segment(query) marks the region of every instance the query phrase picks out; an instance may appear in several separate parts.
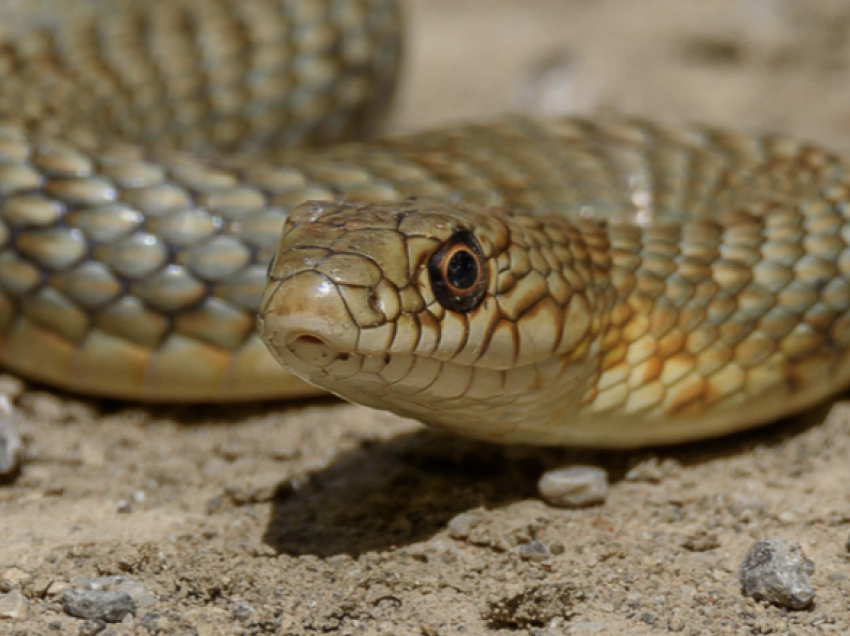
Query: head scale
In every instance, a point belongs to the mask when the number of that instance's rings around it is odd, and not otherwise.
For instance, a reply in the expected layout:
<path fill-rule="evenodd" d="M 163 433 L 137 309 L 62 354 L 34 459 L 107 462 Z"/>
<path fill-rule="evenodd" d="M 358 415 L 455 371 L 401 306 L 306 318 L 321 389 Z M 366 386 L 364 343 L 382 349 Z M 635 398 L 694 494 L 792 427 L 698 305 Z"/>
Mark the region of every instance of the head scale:
<path fill-rule="evenodd" d="M 491 438 L 488 411 L 515 412 L 519 422 L 544 401 L 538 395 L 577 372 L 581 364 L 568 371 L 566 363 L 583 358 L 591 322 L 582 277 L 565 278 L 564 268 L 584 267 L 568 248 L 570 236 L 526 217 L 514 217 L 506 210 L 411 200 L 392 204 L 351 204 L 308 202 L 292 212 L 285 226 L 257 319 L 260 335 L 277 359 L 299 377 L 350 400 L 407 415 L 444 428 L 461 429 L 467 435 Z"/>

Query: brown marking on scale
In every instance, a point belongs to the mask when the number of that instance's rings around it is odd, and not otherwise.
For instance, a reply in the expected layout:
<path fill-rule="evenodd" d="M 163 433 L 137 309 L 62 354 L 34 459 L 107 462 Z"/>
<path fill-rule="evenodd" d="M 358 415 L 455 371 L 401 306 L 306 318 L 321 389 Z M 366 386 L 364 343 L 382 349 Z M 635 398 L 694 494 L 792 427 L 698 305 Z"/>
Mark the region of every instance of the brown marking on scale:
<path fill-rule="evenodd" d="M 606 390 L 616 385 L 627 381 L 631 369 L 627 363 L 620 363 L 608 369 L 599 369 L 597 385 L 600 390 Z"/>
<path fill-rule="evenodd" d="M 641 383 L 645 384 L 660 377 L 665 365 L 665 359 L 663 356 L 655 355 L 650 358 L 635 369 L 637 371 L 641 371 L 640 376 Z"/>
<path fill-rule="evenodd" d="M 468 339 L 469 327 L 468 319 L 466 313 L 447 311 L 441 322 L 440 339 L 440 344 L 438 348 L 447 346 L 446 343 L 450 342 L 449 336 L 453 337 L 454 333 L 461 333 L 461 337 L 455 343 L 452 351 L 446 352 L 447 358 L 443 359 L 444 354 L 441 353 L 437 358 L 442 361 L 446 361 L 450 360 L 463 350 Z M 450 323 L 450 321 L 460 321 L 460 325 Z"/>
<path fill-rule="evenodd" d="M 423 311 L 416 314 L 410 314 L 410 320 L 414 321 L 417 326 L 416 330 L 417 334 L 416 344 L 413 348 L 414 353 L 420 355 L 429 355 L 435 350 L 440 337 L 440 321 L 427 311 Z M 428 335 L 429 339 L 426 343 L 424 338 Z"/>
<path fill-rule="evenodd" d="M 504 351 L 508 351 L 508 360 L 500 364 L 500 368 L 507 368 L 515 366 L 518 354 L 518 336 L 515 323 L 504 318 L 500 318 L 491 333 L 489 345 L 479 359 L 479 363 L 483 363 L 487 366 L 487 358 L 492 355 L 496 355 L 496 351 L 500 346 Z"/>
<path fill-rule="evenodd" d="M 504 294 L 510 292 L 514 287 L 516 285 L 517 279 L 512 271 L 507 270 L 498 273 L 495 286 L 495 294 Z"/>
<path fill-rule="evenodd" d="M 793 362 L 804 360 L 815 353 L 819 348 L 823 347 L 826 341 L 826 335 L 818 332 L 808 332 L 798 333 L 792 332 L 781 343 L 780 348 L 788 360 Z"/>
<path fill-rule="evenodd" d="M 651 334 L 657 337 L 662 337 L 668 333 L 677 324 L 679 312 L 667 302 L 658 301 L 662 306 L 655 309 L 649 317 L 649 330 Z"/>
<path fill-rule="evenodd" d="M 682 331 L 690 333 L 698 328 L 706 319 L 706 311 L 704 307 L 694 306 L 689 306 L 682 308 L 679 312 L 677 325 Z"/>
<path fill-rule="evenodd" d="M 491 341 L 492 335 L 501 318 L 497 306 L 491 310 L 491 305 L 496 303 L 491 297 L 485 297 L 481 304 L 470 314 L 470 321 L 475 323 L 476 328 L 484 330 L 479 332 L 483 334 L 480 343 L 479 351 L 475 358 L 470 364 L 474 366 L 486 352 L 489 348 Z M 480 324 L 482 321 L 482 316 L 486 318 L 486 324 Z"/>
<path fill-rule="evenodd" d="M 622 328 L 622 338 L 628 342 L 634 342 L 648 333 L 650 326 L 650 316 L 644 315 L 634 315 L 630 321 Z"/>
<path fill-rule="evenodd" d="M 579 400 L 579 405 L 583 407 L 589 407 L 596 401 L 599 396 L 599 392 L 597 388 L 591 383 Z"/>
<path fill-rule="evenodd" d="M 698 414 L 702 409 L 702 401 L 707 395 L 711 384 L 704 379 L 692 375 L 668 389 L 669 398 L 665 407 L 664 412 L 670 415 L 676 415 L 680 416 L 688 414 Z"/>
<path fill-rule="evenodd" d="M 592 339 L 586 339 L 581 342 L 568 354 L 571 361 L 576 362 L 583 362 L 588 356 L 592 349 Z M 598 359 L 598 355 L 593 357 Z"/>
<path fill-rule="evenodd" d="M 627 307 L 630 311 L 632 317 L 645 316 L 650 315 L 654 308 L 654 301 L 652 298 L 636 293 L 632 293 L 623 301 L 621 298 L 620 304 Z"/>
<path fill-rule="evenodd" d="M 391 353 L 396 354 L 408 355 L 414 352 L 416 347 L 422 338 L 422 334 L 419 321 L 413 316 L 407 313 L 399 315 L 394 323 L 395 327 L 392 339 L 388 348 Z"/>
<path fill-rule="evenodd" d="M 743 396 L 742 388 L 746 380 L 746 374 L 733 363 L 720 368 L 716 372 L 706 379 L 708 385 L 705 395 L 705 406 L 715 406 L 738 395 L 738 400 Z"/>
<path fill-rule="evenodd" d="M 702 351 L 697 356 L 697 366 L 703 374 L 710 375 L 720 369 L 734 359 L 734 349 L 722 342 L 716 341 Z"/>
<path fill-rule="evenodd" d="M 531 321 L 541 316 L 552 324 L 553 339 L 551 341 L 549 349 L 550 353 L 554 353 L 558 351 L 563 335 L 563 329 L 556 329 L 557 325 L 562 324 L 566 318 L 563 314 L 561 307 L 557 305 L 551 297 L 545 296 L 539 300 L 524 313 L 521 319 L 523 321 L 527 320 Z"/>
<path fill-rule="evenodd" d="M 725 260 L 717 261 L 713 266 L 713 271 L 714 279 L 728 296 L 730 300 L 734 300 L 734 298 L 744 287 L 752 282 L 753 275 L 750 269 L 745 265 L 733 261 Z"/>
<path fill-rule="evenodd" d="M 566 350 L 573 349 L 581 343 L 596 337 L 604 327 L 594 327 L 594 319 L 598 314 L 591 311 L 585 297 L 580 295 L 574 295 L 571 299 L 564 311 L 559 344 L 560 348 Z"/>
<path fill-rule="evenodd" d="M 676 330 L 659 339 L 658 342 L 657 354 L 664 359 L 668 359 L 680 352 L 684 349 L 686 342 L 686 334 L 680 331 Z"/>
<path fill-rule="evenodd" d="M 512 273 L 520 279 L 526 276 L 532 269 L 531 260 L 529 254 L 529 249 L 517 244 L 510 246 L 508 250 L 509 262 L 509 268 Z"/>
<path fill-rule="evenodd" d="M 746 319 L 738 321 L 733 320 L 725 322 L 719 326 L 719 333 L 724 343 L 734 346 L 740 343 L 750 334 L 756 329 L 756 321 Z"/>
<path fill-rule="evenodd" d="M 653 300 L 663 296 L 666 291 L 666 282 L 645 270 L 640 270 L 636 275 L 635 295 L 646 300 Z"/>
<path fill-rule="evenodd" d="M 622 342 L 616 342 L 614 347 L 607 350 L 603 348 L 603 353 L 600 368 L 603 370 L 607 370 L 612 368 L 625 361 L 628 354 L 628 347 L 626 343 Z"/>
<path fill-rule="evenodd" d="M 611 274 L 610 281 L 611 285 L 619 298 L 629 298 L 637 284 L 637 276 L 633 273 L 615 269 Z M 621 302 L 621 307 L 625 304 Z"/>
<path fill-rule="evenodd" d="M 783 388 L 791 394 L 798 393 L 803 388 L 805 388 L 806 384 L 804 380 L 796 371 L 795 366 L 789 365 L 785 367 L 783 377 L 783 386 L 778 388 Z"/>
<path fill-rule="evenodd" d="M 508 293 L 504 293 L 496 299 L 502 313 L 506 318 L 514 320 L 522 320 L 528 310 L 540 301 L 540 299 L 548 296 L 548 290 L 545 279 L 541 274 L 535 271 L 530 271 L 527 275 L 520 279 L 512 290 Z"/>
<path fill-rule="evenodd" d="M 633 340 L 625 337 L 622 330 L 614 328 L 609 328 L 601 340 L 600 345 L 601 350 L 606 354 L 616 347 L 622 345 L 626 345 Z"/>
<path fill-rule="evenodd" d="M 831 327 L 829 333 L 830 341 L 836 343 L 836 346 L 843 347 L 850 345 L 850 314 L 846 314 L 836 319 L 835 323 Z"/>

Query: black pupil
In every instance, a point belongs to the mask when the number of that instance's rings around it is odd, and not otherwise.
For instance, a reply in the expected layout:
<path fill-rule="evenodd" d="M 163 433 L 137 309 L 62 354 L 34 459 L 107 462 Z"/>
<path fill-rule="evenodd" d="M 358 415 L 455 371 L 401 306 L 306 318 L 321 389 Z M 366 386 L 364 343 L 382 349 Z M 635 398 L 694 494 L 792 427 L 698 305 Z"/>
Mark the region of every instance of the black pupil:
<path fill-rule="evenodd" d="M 477 260 L 469 251 L 461 250 L 453 254 L 448 264 L 446 274 L 448 283 L 453 287 L 459 290 L 466 290 L 472 287 L 476 282 L 478 278 L 478 267 Z"/>

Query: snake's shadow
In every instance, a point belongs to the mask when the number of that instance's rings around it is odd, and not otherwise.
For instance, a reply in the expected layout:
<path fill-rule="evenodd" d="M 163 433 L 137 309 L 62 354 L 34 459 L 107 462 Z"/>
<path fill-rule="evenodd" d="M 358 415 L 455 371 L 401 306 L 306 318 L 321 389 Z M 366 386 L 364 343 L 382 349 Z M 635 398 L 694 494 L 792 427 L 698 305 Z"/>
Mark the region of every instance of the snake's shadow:
<path fill-rule="evenodd" d="M 545 469 L 576 464 L 592 464 L 607 469 L 612 484 L 623 479 L 634 464 L 651 456 L 660 461 L 670 458 L 685 466 L 702 464 L 720 458 L 748 453 L 757 447 L 779 445 L 824 421 L 831 403 L 767 427 L 710 441 L 637 451 L 607 451 L 506 447 L 444 436 L 426 431 L 406 434 L 384 442 L 373 442 L 341 455 L 326 469 L 310 474 L 296 487 L 288 483 L 279 485 L 272 500 L 271 517 L 263 540 L 278 553 L 323 556 L 347 554 L 355 558 L 365 552 L 397 548 L 426 540 L 444 528 L 453 516 L 477 507 L 500 508 L 520 500 L 536 497 L 537 481 Z"/>

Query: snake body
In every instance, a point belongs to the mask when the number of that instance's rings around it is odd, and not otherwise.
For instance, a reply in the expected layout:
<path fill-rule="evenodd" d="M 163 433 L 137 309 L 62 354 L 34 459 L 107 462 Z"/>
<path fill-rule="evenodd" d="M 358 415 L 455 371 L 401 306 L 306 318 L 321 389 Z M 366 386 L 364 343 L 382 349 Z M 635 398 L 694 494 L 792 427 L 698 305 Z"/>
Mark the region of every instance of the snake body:
<path fill-rule="evenodd" d="M 143 401 L 221 401 L 303 396 L 319 392 L 278 367 L 254 332 L 255 315 L 281 225 L 291 206 L 312 198 L 332 198 L 364 184 L 351 182 L 326 161 L 292 149 L 364 134 L 383 112 L 392 90 L 399 59 L 398 10 L 390 0 L 110 0 L 42 0 L 19 5 L 31 13 L 10 15 L 0 43 L 0 364 L 24 376 L 75 392 Z"/>
<path fill-rule="evenodd" d="M 397 10 L 390 0 L 187 0 L 133 4 L 21 29 L 0 40 L 0 363 L 22 375 L 76 392 L 147 401 L 237 400 L 301 396 L 322 389 L 462 434 L 505 442 L 630 446 L 695 439 L 749 427 L 801 409 L 848 385 L 850 330 L 850 188 L 846 163 L 824 151 L 786 139 L 698 128 L 670 129 L 645 122 L 511 119 L 380 140 L 304 149 L 357 134 L 380 116 L 400 59 Z"/>
<path fill-rule="evenodd" d="M 443 429 L 495 441 L 621 447 L 676 442 L 735 431 L 797 411 L 848 384 L 850 377 L 850 214 L 847 165 L 822 150 L 781 138 L 749 136 L 697 128 L 672 130 L 641 122 L 603 123 L 568 119 L 545 122 L 525 121 L 446 132 L 432 151 L 414 159 L 421 165 L 440 166 L 441 181 L 464 186 L 439 198 L 381 205 L 309 203 L 292 212 L 285 228 L 260 311 L 260 333 L 281 362 L 301 377 L 349 399 L 416 418 Z"/>

